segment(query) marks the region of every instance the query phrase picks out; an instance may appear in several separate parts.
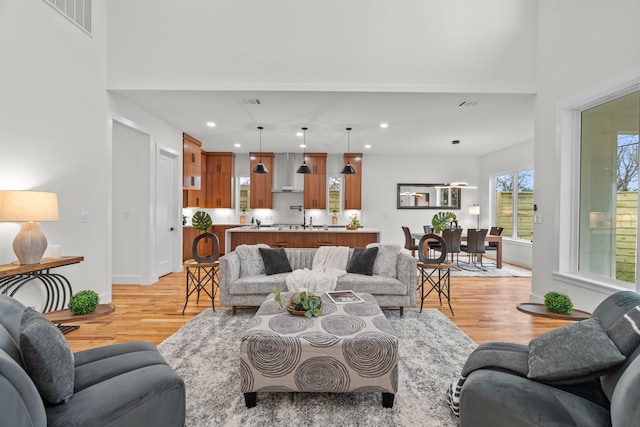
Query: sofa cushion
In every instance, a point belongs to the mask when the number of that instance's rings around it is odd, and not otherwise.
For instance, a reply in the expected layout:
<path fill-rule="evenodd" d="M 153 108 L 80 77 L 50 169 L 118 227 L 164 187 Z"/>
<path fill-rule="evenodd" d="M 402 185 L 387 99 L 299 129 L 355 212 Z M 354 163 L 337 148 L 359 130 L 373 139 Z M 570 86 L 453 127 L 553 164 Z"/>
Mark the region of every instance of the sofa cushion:
<path fill-rule="evenodd" d="M 371 243 L 366 246 L 367 248 L 378 247 L 378 252 L 373 267 L 373 275 L 380 275 L 392 278 L 397 278 L 397 269 L 398 255 L 401 249 L 399 244 L 389 244 Z"/>
<path fill-rule="evenodd" d="M 235 250 L 240 260 L 240 277 L 245 277 L 254 276 L 260 274 L 265 274 L 265 268 L 263 260 L 259 252 L 259 248 L 269 248 L 267 244 L 247 245 L 243 244 L 236 247 Z"/>
<path fill-rule="evenodd" d="M 20 346 L 24 367 L 44 399 L 51 404 L 56 404 L 68 401 L 73 394 L 75 377 L 74 370 L 74 356 L 62 332 L 50 321 L 40 313 L 30 308 L 26 308 L 23 313 L 20 331 Z"/>
<path fill-rule="evenodd" d="M 607 334 L 599 319 L 591 318 L 586 320 L 561 327 L 541 335 L 529 342 L 529 369 L 528 378 L 546 382 L 557 381 L 567 383 L 584 381 L 601 375 L 609 369 L 625 361 L 627 357 L 623 356 Z"/>
<path fill-rule="evenodd" d="M 640 342 L 640 305 L 630 310 L 613 325 L 607 332 L 611 339 L 621 352 L 623 355 L 628 356 L 633 352 Z"/>
<path fill-rule="evenodd" d="M 408 292 L 407 285 L 399 280 L 379 275 L 368 276 L 354 273 L 349 273 L 339 278 L 337 283 L 336 290 L 352 290 L 357 293 L 368 293 L 374 295 L 396 295 L 398 296 L 407 295 Z"/>
<path fill-rule="evenodd" d="M 347 267 L 347 272 L 361 274 L 369 276 L 373 274 L 374 263 L 378 252 L 378 247 L 366 248 L 361 248 L 355 247 L 353 253 Z"/>
<path fill-rule="evenodd" d="M 293 272 L 288 258 L 284 248 L 264 248 L 260 247 L 259 251 L 264 263 L 266 275 L 271 275 L 281 273 Z"/>

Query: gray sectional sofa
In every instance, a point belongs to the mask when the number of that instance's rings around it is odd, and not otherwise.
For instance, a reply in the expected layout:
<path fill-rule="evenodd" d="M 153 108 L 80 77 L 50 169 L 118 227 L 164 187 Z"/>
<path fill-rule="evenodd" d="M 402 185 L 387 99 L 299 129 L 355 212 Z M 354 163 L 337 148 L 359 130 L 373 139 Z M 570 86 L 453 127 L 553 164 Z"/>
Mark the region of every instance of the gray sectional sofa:
<path fill-rule="evenodd" d="M 397 248 L 397 254 L 392 257 L 390 263 L 388 256 L 383 256 L 382 249 L 393 245 L 379 245 L 381 251 L 376 259 L 372 276 L 353 273 L 348 273 L 338 279 L 336 290 L 352 290 L 357 292 L 371 293 L 381 307 L 399 308 L 402 317 L 404 307 L 415 307 L 416 299 L 417 259 Z M 289 273 L 266 275 L 262 258 L 257 257 L 240 256 L 237 249 L 220 258 L 220 280 L 219 284 L 221 305 L 232 306 L 234 315 L 238 306 L 260 306 L 274 287 L 282 292 L 287 291 L 286 278 Z M 311 269 L 317 248 L 284 248 L 292 270 L 307 268 Z M 349 251 L 349 260 L 353 254 L 353 247 Z"/>

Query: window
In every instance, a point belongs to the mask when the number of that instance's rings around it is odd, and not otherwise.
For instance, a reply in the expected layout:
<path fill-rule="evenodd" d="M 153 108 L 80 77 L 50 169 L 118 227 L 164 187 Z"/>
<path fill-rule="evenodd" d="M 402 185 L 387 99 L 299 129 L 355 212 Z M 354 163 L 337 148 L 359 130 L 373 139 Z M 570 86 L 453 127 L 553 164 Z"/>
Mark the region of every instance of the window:
<path fill-rule="evenodd" d="M 637 225 L 638 211 L 638 152 L 640 113 L 640 92 L 633 92 L 585 109 L 580 114 L 580 191 L 578 272 L 636 284 L 637 271 L 637 243 L 638 229 Z"/>
<path fill-rule="evenodd" d="M 532 241 L 533 233 L 533 207 L 534 185 L 534 170 L 519 170 L 501 174 L 493 177 L 494 197 L 494 224 L 499 227 L 503 227 L 503 236 L 523 240 Z"/>

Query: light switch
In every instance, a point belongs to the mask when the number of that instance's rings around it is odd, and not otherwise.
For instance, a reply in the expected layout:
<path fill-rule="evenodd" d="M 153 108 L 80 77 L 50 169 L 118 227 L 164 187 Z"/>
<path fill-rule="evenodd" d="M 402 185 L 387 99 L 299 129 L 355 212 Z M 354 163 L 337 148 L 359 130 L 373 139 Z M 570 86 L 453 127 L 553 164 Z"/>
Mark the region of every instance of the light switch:
<path fill-rule="evenodd" d="M 534 214 L 533 219 L 535 224 L 541 224 L 542 222 L 542 215 L 540 214 Z"/>
<path fill-rule="evenodd" d="M 81 221 L 82 223 L 86 223 L 91 222 L 91 219 L 90 212 L 86 211 L 82 211 L 84 212 L 81 212 Z"/>

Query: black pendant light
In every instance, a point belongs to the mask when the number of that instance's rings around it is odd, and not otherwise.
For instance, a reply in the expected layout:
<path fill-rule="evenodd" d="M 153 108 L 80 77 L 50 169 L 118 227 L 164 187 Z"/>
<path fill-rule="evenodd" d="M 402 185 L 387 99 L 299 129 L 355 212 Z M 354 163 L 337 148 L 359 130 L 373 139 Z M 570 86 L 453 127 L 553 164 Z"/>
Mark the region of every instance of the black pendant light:
<path fill-rule="evenodd" d="M 350 163 L 349 157 L 347 157 L 347 163 L 344 167 L 341 172 L 343 174 L 356 174 L 356 170 L 355 169 Z M 348 127 L 350 128 L 346 128 L 346 129 L 348 133 L 348 147 L 347 156 L 349 156 L 350 150 L 350 132 L 352 128 Z"/>
<path fill-rule="evenodd" d="M 303 162 L 301 166 L 297 169 L 296 173 L 307 174 L 311 174 L 312 172 L 308 165 L 306 163 L 306 133 L 307 127 L 302 127 L 304 140 L 303 145 Z"/>
<path fill-rule="evenodd" d="M 256 173 L 261 174 L 265 174 L 269 172 L 267 168 L 263 165 L 261 157 L 262 152 L 261 147 L 261 135 L 263 128 L 264 127 L 260 126 L 258 128 L 260 132 L 260 152 L 259 163 L 253 168 L 253 172 Z"/>

